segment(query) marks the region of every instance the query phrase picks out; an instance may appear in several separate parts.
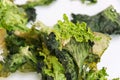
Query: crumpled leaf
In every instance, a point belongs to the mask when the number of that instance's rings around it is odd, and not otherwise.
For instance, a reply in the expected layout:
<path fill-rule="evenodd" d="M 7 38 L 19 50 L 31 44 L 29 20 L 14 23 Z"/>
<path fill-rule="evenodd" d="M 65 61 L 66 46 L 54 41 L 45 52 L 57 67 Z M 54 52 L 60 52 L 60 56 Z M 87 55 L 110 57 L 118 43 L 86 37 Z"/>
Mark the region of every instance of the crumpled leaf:
<path fill-rule="evenodd" d="M 111 40 L 111 37 L 108 35 L 102 33 L 96 32 L 94 32 L 94 35 L 99 38 L 101 39 L 97 40 L 94 40 L 93 51 L 93 53 L 99 55 L 97 56 L 101 57 L 105 50 L 108 48 L 110 40 Z"/>
<path fill-rule="evenodd" d="M 57 24 L 56 26 L 55 24 L 53 31 L 55 34 L 56 35 L 56 39 L 58 40 L 62 43 L 63 43 L 67 40 L 68 40 L 73 37 L 73 39 L 74 37 L 76 41 L 79 42 L 88 42 L 89 40 L 93 41 L 94 40 L 94 36 L 92 31 L 91 30 L 91 29 L 86 27 L 87 25 L 87 24 L 83 22 L 84 23 L 77 23 L 75 24 L 70 21 L 69 20 L 67 16 L 66 15 L 65 13 L 63 16 L 64 21 L 59 20 Z"/>
<path fill-rule="evenodd" d="M 46 66 L 42 67 L 42 76 L 45 77 L 49 76 L 50 77 L 51 77 L 55 80 L 66 80 L 64 73 L 64 69 L 62 64 L 57 60 L 59 59 L 54 56 L 49 55 L 45 53 L 40 52 L 40 56 L 43 56 L 44 58 L 44 60 L 43 61 Z M 47 80 L 45 79 L 43 78 L 43 80 Z M 46 76 L 46 75 L 47 75 L 48 76 Z"/>
<path fill-rule="evenodd" d="M 29 29 L 26 27 L 27 20 L 26 15 L 26 14 L 24 10 L 25 9 L 19 8 L 18 8 L 14 3 L 9 0 L 0 0 L 0 29 L 1 27 L 6 29 L 8 31 L 16 30 L 20 30 L 25 31 Z"/>
<path fill-rule="evenodd" d="M 80 14 L 75 15 L 77 14 L 72 14 L 73 20 L 71 21 L 75 23 L 80 22 L 86 22 L 88 27 L 90 27 L 93 31 L 105 33 L 112 34 L 120 34 L 120 22 L 119 24 L 120 20 L 120 14 L 115 10 L 113 6 L 110 6 L 101 12 L 95 15 L 92 16 Z"/>
<path fill-rule="evenodd" d="M 108 76 L 108 74 L 106 72 L 106 68 L 102 68 L 101 70 L 95 70 L 97 71 L 92 70 L 88 70 L 90 71 L 86 74 L 86 76 L 85 80 L 98 80 L 96 79 L 101 80 L 107 80 L 106 76 Z"/>
<path fill-rule="evenodd" d="M 86 63 L 89 67 L 91 69 L 97 70 L 97 63 L 100 62 L 100 57 L 101 59 L 102 55 L 104 52 L 109 46 L 109 45 L 111 38 L 109 35 L 97 32 L 94 32 L 94 35 L 99 39 L 94 40 L 94 44 L 92 48 L 92 54 L 89 54 L 86 59 L 85 61 L 85 65 Z"/>
<path fill-rule="evenodd" d="M 84 64 L 84 62 L 86 58 L 91 52 L 92 51 L 90 51 L 92 47 L 90 46 L 88 42 L 78 42 L 74 40 L 76 39 L 71 39 L 69 43 L 65 45 L 67 46 L 63 47 L 65 48 L 65 50 L 69 51 L 70 55 L 74 58 L 73 59 L 77 65 L 79 70 L 78 73 L 79 77 L 78 78 L 82 77 L 81 76 L 81 72 Z"/>

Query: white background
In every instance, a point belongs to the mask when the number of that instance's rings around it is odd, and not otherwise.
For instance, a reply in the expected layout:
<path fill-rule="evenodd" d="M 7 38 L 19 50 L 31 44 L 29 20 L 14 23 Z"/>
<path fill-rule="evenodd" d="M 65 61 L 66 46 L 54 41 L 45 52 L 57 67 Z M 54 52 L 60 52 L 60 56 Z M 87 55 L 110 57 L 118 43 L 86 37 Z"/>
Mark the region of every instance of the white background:
<path fill-rule="evenodd" d="M 94 15 L 100 12 L 106 8 L 111 5 L 113 5 L 115 9 L 119 12 L 120 12 L 120 0 L 98 0 L 98 3 L 94 5 L 89 5 L 89 6 L 84 4 L 80 4 L 82 3 L 78 0 L 56 0 L 56 1 L 51 4 L 52 5 L 46 6 L 42 6 L 36 7 L 37 15 L 37 20 L 35 21 L 42 21 L 45 25 L 49 26 L 53 26 L 57 21 L 58 20 L 62 19 L 62 17 L 64 13 L 67 14 L 70 19 L 71 19 L 71 13 L 75 13 L 76 14 L 80 13 L 83 14 Z M 109 75 L 109 80 L 116 77 L 120 77 L 120 36 L 118 35 L 111 35 L 112 39 L 110 42 L 108 49 L 106 50 L 101 59 L 101 61 L 98 65 L 98 68 L 101 69 L 103 67 L 107 67 L 107 72 Z M 39 74 L 38 76 L 37 73 L 23 73 L 15 72 L 17 73 L 12 74 L 7 78 L 4 80 L 40 80 Z M 25 0 L 16 0 L 16 3 L 24 3 Z M 0 79 L 1 80 L 2 80 L 2 78 Z"/>

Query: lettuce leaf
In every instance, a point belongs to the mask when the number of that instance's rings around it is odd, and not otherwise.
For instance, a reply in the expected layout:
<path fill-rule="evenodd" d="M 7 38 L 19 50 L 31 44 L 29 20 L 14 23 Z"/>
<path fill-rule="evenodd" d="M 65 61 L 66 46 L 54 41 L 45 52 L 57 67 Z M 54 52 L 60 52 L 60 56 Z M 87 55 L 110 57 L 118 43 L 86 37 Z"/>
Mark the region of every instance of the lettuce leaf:
<path fill-rule="evenodd" d="M 9 0 L 0 0 L 0 28 L 4 28 L 8 31 L 18 30 L 25 31 L 29 29 L 26 27 L 27 20 L 26 15 L 26 14 L 24 10 L 25 9 L 19 8 L 11 1 Z"/>
<path fill-rule="evenodd" d="M 114 6 L 110 6 L 101 12 L 97 14 L 92 16 L 79 14 L 75 15 L 77 14 L 72 14 L 73 20 L 72 18 L 72 22 L 76 23 L 79 22 L 86 22 L 88 27 L 90 27 L 93 31 L 105 33 L 110 34 L 120 34 L 120 22 L 119 24 L 120 20 L 120 14 L 112 7 Z"/>

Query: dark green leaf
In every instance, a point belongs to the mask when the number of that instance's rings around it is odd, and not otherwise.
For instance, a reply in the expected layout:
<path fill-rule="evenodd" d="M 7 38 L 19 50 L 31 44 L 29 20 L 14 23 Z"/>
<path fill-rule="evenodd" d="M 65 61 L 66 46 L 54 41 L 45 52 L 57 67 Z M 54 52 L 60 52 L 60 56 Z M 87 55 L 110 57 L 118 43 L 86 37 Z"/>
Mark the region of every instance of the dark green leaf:
<path fill-rule="evenodd" d="M 112 7 L 114 6 L 109 6 L 108 8 L 97 14 L 93 16 L 84 15 L 80 14 L 74 15 L 76 14 L 72 14 L 73 20 L 71 21 L 75 23 L 80 22 L 86 22 L 88 27 L 89 27 L 94 31 L 105 33 L 112 34 L 120 34 L 120 22 L 119 24 L 120 20 L 120 14 L 116 12 L 116 10 Z"/>

